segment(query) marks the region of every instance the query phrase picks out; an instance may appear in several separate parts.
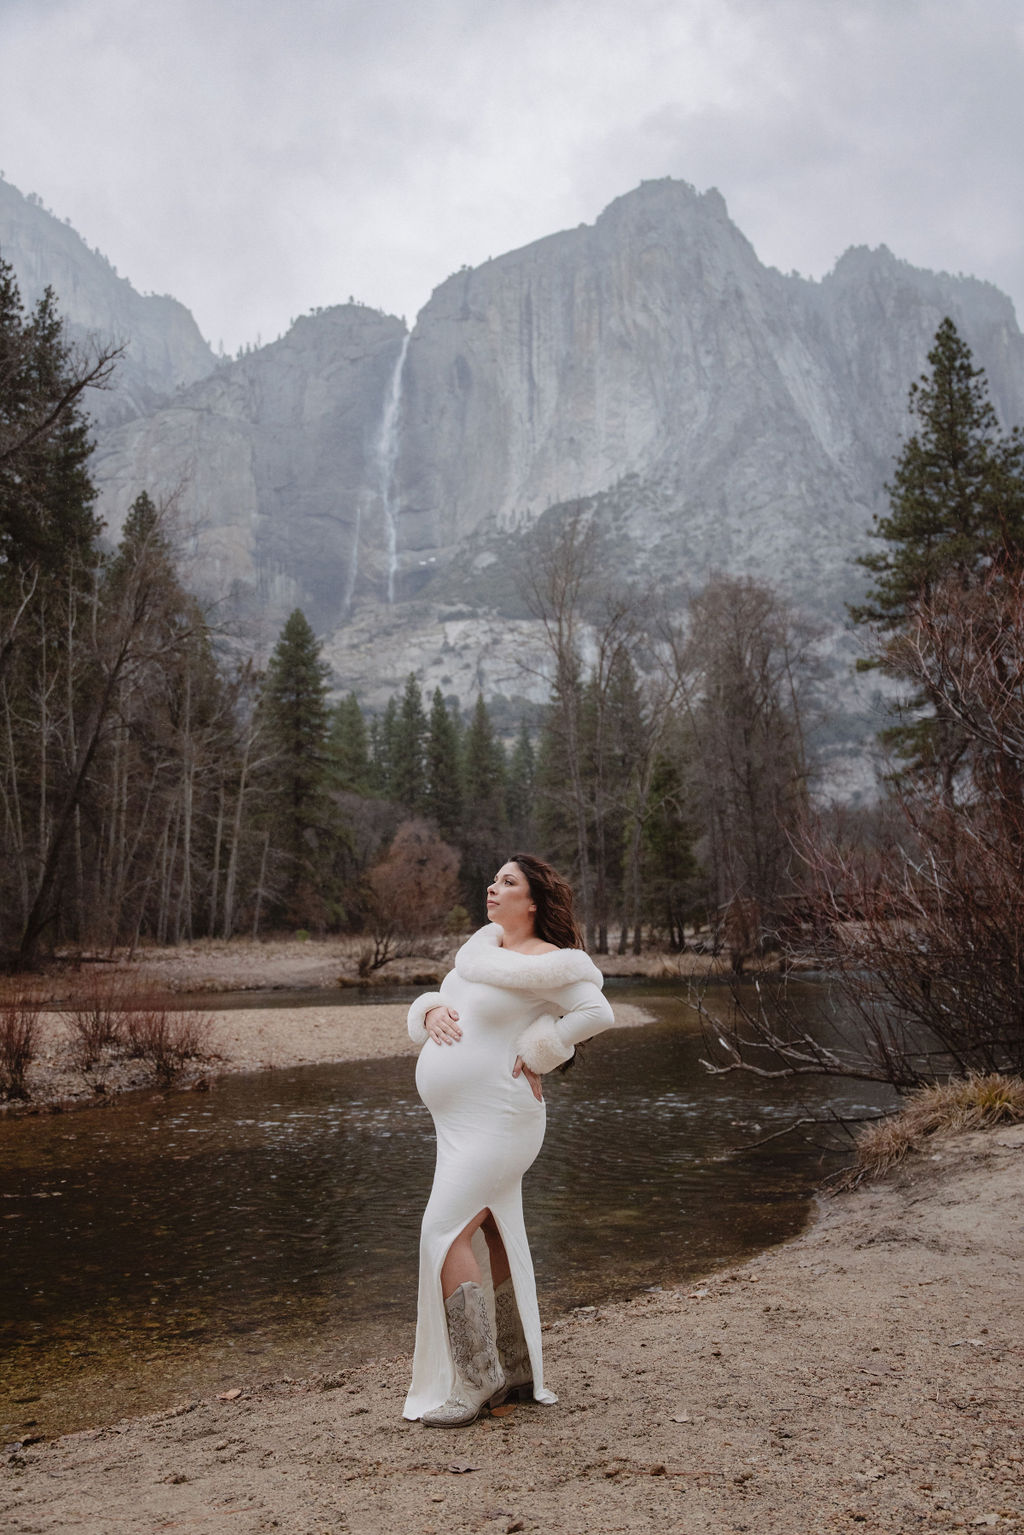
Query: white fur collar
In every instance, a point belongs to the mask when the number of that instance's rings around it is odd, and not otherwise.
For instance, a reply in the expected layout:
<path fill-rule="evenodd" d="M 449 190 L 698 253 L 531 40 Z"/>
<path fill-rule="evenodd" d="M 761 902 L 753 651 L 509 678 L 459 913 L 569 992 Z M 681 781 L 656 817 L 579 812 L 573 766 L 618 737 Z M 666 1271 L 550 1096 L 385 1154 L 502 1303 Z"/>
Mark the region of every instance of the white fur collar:
<path fill-rule="evenodd" d="M 587 980 L 603 987 L 603 976 L 589 956 L 581 949 L 561 949 L 539 954 L 523 954 L 501 948 L 502 927 L 492 923 L 474 933 L 458 951 L 454 968 L 460 977 L 468 981 L 514 989 L 531 990 L 562 987 Z"/>

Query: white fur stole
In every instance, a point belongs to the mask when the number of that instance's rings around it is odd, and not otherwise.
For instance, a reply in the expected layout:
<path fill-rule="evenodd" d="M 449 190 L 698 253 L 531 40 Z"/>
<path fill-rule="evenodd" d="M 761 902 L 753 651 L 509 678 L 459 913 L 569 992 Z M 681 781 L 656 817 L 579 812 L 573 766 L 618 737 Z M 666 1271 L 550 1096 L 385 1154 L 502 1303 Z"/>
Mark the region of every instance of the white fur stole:
<path fill-rule="evenodd" d="M 539 954 L 524 954 L 501 948 L 502 927 L 492 923 L 474 933 L 458 951 L 455 961 L 457 975 L 468 981 L 517 990 L 542 991 L 561 988 L 584 980 L 603 987 L 603 976 L 590 957 L 581 949 L 561 949 Z"/>

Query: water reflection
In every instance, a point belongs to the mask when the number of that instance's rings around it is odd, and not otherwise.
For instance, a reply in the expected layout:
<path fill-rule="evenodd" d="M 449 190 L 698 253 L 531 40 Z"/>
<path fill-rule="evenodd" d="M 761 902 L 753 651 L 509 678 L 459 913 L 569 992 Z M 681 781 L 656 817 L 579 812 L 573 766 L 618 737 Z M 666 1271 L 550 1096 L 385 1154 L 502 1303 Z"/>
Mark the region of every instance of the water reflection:
<path fill-rule="evenodd" d="M 0 1124 L 4 1261 L 0 1280 L 1 1418 L 3 1435 L 63 1431 L 262 1379 L 338 1368 L 374 1353 L 412 1348 L 418 1227 L 432 1172 L 431 1122 L 415 1093 L 411 1058 L 228 1077 L 210 1094 L 145 1095 L 99 1112 Z M 830 1089 L 703 1074 L 691 1015 L 676 998 L 650 1002 L 663 1021 L 644 1029 L 616 1031 L 589 1048 L 580 1069 L 548 1080 L 549 1130 L 544 1152 L 526 1182 L 526 1205 L 542 1308 L 579 1304 L 692 1275 L 794 1234 L 805 1217 L 807 1191 L 829 1165 L 826 1151 L 782 1140 L 748 1152 L 737 1150 L 810 1107 L 850 1112 L 852 1100 Z"/>

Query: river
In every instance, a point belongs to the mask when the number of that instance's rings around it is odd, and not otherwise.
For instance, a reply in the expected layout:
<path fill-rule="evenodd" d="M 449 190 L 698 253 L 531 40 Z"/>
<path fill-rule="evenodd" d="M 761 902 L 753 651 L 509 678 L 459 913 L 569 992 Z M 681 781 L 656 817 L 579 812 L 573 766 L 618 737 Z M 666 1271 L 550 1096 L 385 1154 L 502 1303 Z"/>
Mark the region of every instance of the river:
<path fill-rule="evenodd" d="M 432 1126 L 414 1090 L 411 1057 L 223 1077 L 208 1094 L 139 1092 L 96 1111 L 0 1122 L 0 1415 L 4 1440 L 98 1425 L 259 1381 L 337 1370 L 377 1354 L 412 1350 L 418 1225 L 433 1169 Z M 612 1031 L 585 1049 L 578 1068 L 546 1079 L 549 1113 L 546 1145 L 524 1187 L 542 1314 L 691 1278 L 790 1237 L 805 1223 L 813 1188 L 838 1161 L 821 1134 L 752 1144 L 805 1112 L 858 1113 L 891 1101 L 884 1090 L 835 1082 L 797 1085 L 742 1076 L 709 1077 L 700 1066 L 701 1042 L 684 997 L 663 990 L 622 986 L 611 996 L 645 1005 L 658 1019 L 645 1028 Z M 822 995 L 809 983 L 798 989 L 812 1012 Z"/>

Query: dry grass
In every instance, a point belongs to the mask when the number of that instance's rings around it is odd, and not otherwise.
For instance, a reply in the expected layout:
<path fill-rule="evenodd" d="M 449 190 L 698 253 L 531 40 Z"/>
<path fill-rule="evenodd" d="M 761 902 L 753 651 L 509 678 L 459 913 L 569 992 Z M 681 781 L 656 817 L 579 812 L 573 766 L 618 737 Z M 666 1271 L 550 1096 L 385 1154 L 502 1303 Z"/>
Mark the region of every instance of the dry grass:
<path fill-rule="evenodd" d="M 133 1008 L 125 1013 L 123 1025 L 124 1046 L 129 1057 L 145 1061 L 160 1085 L 171 1086 L 191 1062 L 209 1062 L 217 1058 L 209 1043 L 212 1021 L 208 1016 L 191 1013 L 176 1013 L 158 1005 Z"/>
<path fill-rule="evenodd" d="M 5 997 L 0 1006 L 0 1099 L 25 1099 L 28 1095 L 24 1076 L 36 1053 L 39 1006 L 29 998 Z"/>
<path fill-rule="evenodd" d="M 122 1041 L 125 1014 L 138 1004 L 137 993 L 125 979 L 117 977 L 89 975 L 79 980 L 75 989 L 75 1000 L 66 1017 L 73 1038 L 77 1065 L 87 1073 L 101 1058 L 105 1048 L 119 1045 Z"/>
<path fill-rule="evenodd" d="M 975 1130 L 1002 1123 L 1024 1121 L 1024 1078 L 991 1074 L 971 1074 L 965 1078 L 922 1088 L 908 1094 L 899 1115 L 872 1125 L 858 1137 L 855 1163 L 836 1180 L 838 1189 L 852 1188 L 867 1180 L 881 1176 L 904 1160 L 910 1153 L 919 1151 L 930 1137 L 940 1132 L 955 1134 Z"/>

